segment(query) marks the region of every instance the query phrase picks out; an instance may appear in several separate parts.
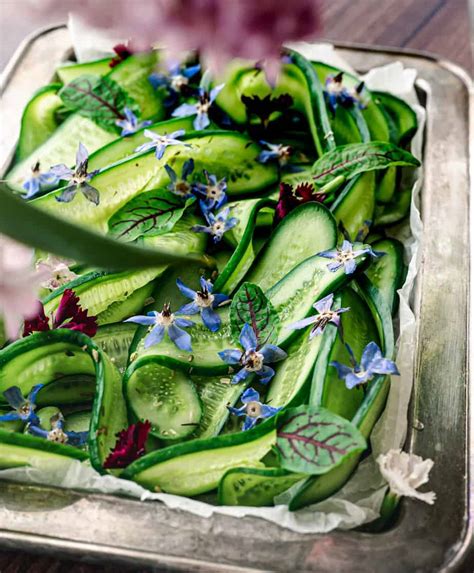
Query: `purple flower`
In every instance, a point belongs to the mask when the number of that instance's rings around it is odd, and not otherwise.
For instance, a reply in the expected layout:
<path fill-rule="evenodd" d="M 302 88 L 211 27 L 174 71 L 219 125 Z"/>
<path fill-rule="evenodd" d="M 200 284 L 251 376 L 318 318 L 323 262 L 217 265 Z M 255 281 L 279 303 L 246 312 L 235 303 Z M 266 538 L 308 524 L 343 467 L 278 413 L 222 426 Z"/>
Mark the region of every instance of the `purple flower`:
<path fill-rule="evenodd" d="M 289 146 L 281 144 L 273 144 L 263 140 L 259 142 L 263 146 L 267 147 L 267 149 L 261 151 L 257 159 L 261 163 L 266 163 L 270 161 L 277 161 L 281 167 L 286 165 L 292 153 L 292 148 Z"/>
<path fill-rule="evenodd" d="M 85 444 L 87 440 L 89 432 L 87 431 L 77 432 L 64 430 L 64 419 L 61 413 L 58 413 L 51 417 L 51 430 L 45 430 L 39 426 L 39 419 L 37 423 L 31 423 L 28 427 L 28 432 L 32 435 L 46 439 L 53 442 L 75 446 L 81 446 Z"/>
<path fill-rule="evenodd" d="M 293 329 L 301 329 L 313 324 L 309 337 L 311 340 L 314 336 L 322 334 L 329 323 L 332 323 L 339 327 L 340 322 L 340 314 L 349 311 L 349 307 L 332 310 L 333 300 L 333 294 L 330 294 L 314 304 L 313 307 L 317 310 L 318 314 L 305 318 L 290 325 L 286 328 Z"/>
<path fill-rule="evenodd" d="M 351 356 L 353 367 L 351 368 L 336 361 L 331 362 L 330 365 L 336 368 L 340 379 L 344 380 L 347 388 L 350 389 L 368 382 L 377 374 L 396 375 L 400 375 L 395 362 L 383 357 L 381 350 L 375 342 L 370 342 L 365 348 L 362 355 L 360 365 L 356 361 L 352 351 L 348 345 L 346 346 Z"/>
<path fill-rule="evenodd" d="M 41 191 L 57 184 L 59 180 L 57 176 L 51 171 L 42 173 L 40 169 L 40 162 L 38 161 L 31 169 L 31 174 L 30 178 L 25 180 L 22 186 L 27 192 L 24 198 L 27 199 L 32 199 Z"/>
<path fill-rule="evenodd" d="M 365 106 L 361 96 L 364 86 L 363 82 L 357 85 L 355 89 L 350 90 L 343 85 L 343 72 L 340 72 L 336 75 L 330 75 L 326 78 L 325 85 L 325 94 L 330 110 L 334 114 L 338 105 L 345 107 L 350 107 L 357 103 L 360 108 L 364 108 Z"/>
<path fill-rule="evenodd" d="M 230 208 L 228 207 L 222 210 L 215 216 L 212 212 L 208 212 L 205 204 L 200 206 L 205 215 L 209 226 L 197 225 L 193 226 L 192 230 L 196 232 L 203 232 L 211 234 L 215 243 L 219 242 L 222 238 L 224 233 L 231 229 L 238 223 L 238 219 L 233 217 L 229 217 L 230 212 Z"/>
<path fill-rule="evenodd" d="M 212 174 L 209 174 L 207 170 L 204 170 L 204 174 L 208 183 L 204 184 L 202 183 L 196 183 L 194 190 L 197 195 L 203 198 L 200 202 L 201 207 L 205 213 L 212 209 L 220 209 L 228 200 L 226 193 L 227 185 L 225 177 L 218 181 L 216 176 Z"/>
<path fill-rule="evenodd" d="M 70 183 L 56 199 L 59 202 L 63 202 L 67 203 L 72 201 L 76 195 L 78 191 L 81 191 L 86 199 L 98 206 L 100 200 L 99 191 L 88 183 L 92 177 L 98 173 L 98 170 L 88 173 L 88 165 L 89 155 L 87 150 L 83 144 L 80 142 L 76 156 L 76 165 L 74 171 L 63 164 L 56 165 L 51 168 L 51 172 L 62 180 L 70 181 Z"/>
<path fill-rule="evenodd" d="M 165 304 L 163 308 L 162 312 L 152 311 L 145 316 L 142 315 L 134 316 L 124 321 L 138 324 L 149 327 L 150 332 L 145 339 L 144 344 L 145 348 L 158 344 L 163 340 L 165 333 L 167 333 L 170 339 L 179 349 L 191 352 L 191 337 L 183 328 L 191 327 L 196 323 L 187 319 L 177 317 L 171 312 L 169 304 Z"/>
<path fill-rule="evenodd" d="M 354 246 L 348 241 L 344 239 L 342 247 L 318 253 L 318 256 L 334 260 L 326 266 L 331 272 L 335 272 L 343 267 L 346 274 L 351 274 L 355 272 L 356 268 L 355 258 L 363 254 L 368 254 L 374 257 L 380 256 L 380 253 L 374 252 L 371 248 L 367 246 L 361 249 L 353 249 Z"/>
<path fill-rule="evenodd" d="M 169 94 L 164 103 L 168 106 L 174 105 L 179 97 L 179 95 L 191 95 L 193 92 L 189 84 L 191 79 L 199 73 L 201 69 L 201 65 L 196 65 L 188 67 L 182 66 L 179 64 L 174 64 L 169 67 L 169 74 L 157 73 L 151 74 L 148 78 L 152 86 L 156 89 L 163 88 L 167 90 Z"/>
<path fill-rule="evenodd" d="M 157 159 L 161 159 L 163 157 L 166 147 L 173 145 L 185 145 L 183 142 L 177 139 L 185 134 L 185 130 L 181 129 L 166 135 L 161 135 L 149 130 L 144 130 L 144 135 L 152 141 L 146 142 L 135 149 L 135 152 L 143 152 L 155 149 L 155 155 Z"/>
<path fill-rule="evenodd" d="M 174 110 L 172 114 L 173 117 L 186 117 L 196 115 L 193 124 L 195 130 L 203 130 L 210 125 L 209 112 L 210 108 L 217 96 L 224 86 L 224 84 L 221 84 L 213 88 L 209 93 L 202 88 L 199 89 L 199 99 L 195 104 L 184 103 Z"/>
<path fill-rule="evenodd" d="M 116 121 L 116 125 L 122 128 L 121 136 L 124 137 L 131 135 L 135 133 L 139 130 L 152 124 L 152 121 L 148 120 L 139 122 L 137 117 L 131 109 L 125 106 L 124 109 L 125 119 Z"/>
<path fill-rule="evenodd" d="M 239 416 L 245 416 L 245 420 L 242 428 L 244 431 L 253 428 L 257 423 L 259 419 L 266 419 L 271 417 L 281 410 L 281 407 L 273 407 L 263 404 L 260 400 L 260 396 L 258 392 L 252 388 L 248 388 L 243 393 L 240 399 L 243 404 L 243 407 L 238 408 L 227 406 L 228 410 L 233 414 Z"/>
<path fill-rule="evenodd" d="M 232 384 L 236 384 L 244 380 L 253 373 L 260 377 L 260 382 L 264 384 L 268 383 L 276 372 L 266 364 L 281 361 L 287 357 L 287 353 L 275 345 L 267 344 L 259 348 L 257 338 L 252 328 L 246 323 L 242 329 L 239 340 L 243 350 L 235 349 L 225 350 L 218 353 L 221 359 L 226 363 L 233 366 L 238 365 L 242 367 L 232 378 Z"/>
<path fill-rule="evenodd" d="M 229 301 L 229 297 L 225 294 L 213 293 L 213 284 L 202 276 L 200 280 L 201 287 L 201 291 L 196 291 L 184 285 L 180 279 L 177 279 L 177 285 L 182 294 L 193 301 L 182 306 L 177 312 L 178 314 L 191 315 L 200 313 L 203 323 L 210 331 L 215 332 L 220 329 L 221 321 L 219 316 L 214 310 L 227 301 Z"/>
<path fill-rule="evenodd" d="M 36 407 L 35 401 L 38 393 L 44 385 L 42 384 L 38 384 L 33 386 L 27 398 L 24 397 L 19 387 L 17 386 L 13 386 L 4 391 L 3 394 L 8 404 L 15 410 L 6 414 L 0 415 L 0 422 L 20 420 L 26 423 L 39 423 L 39 420 L 34 411 Z"/>
<path fill-rule="evenodd" d="M 184 162 L 181 173 L 181 177 L 179 180 L 176 173 L 170 165 L 166 164 L 164 167 L 167 172 L 171 182 L 168 186 L 168 190 L 177 195 L 185 199 L 193 197 L 193 185 L 187 181 L 188 176 L 194 171 L 194 160 L 191 158 Z"/>

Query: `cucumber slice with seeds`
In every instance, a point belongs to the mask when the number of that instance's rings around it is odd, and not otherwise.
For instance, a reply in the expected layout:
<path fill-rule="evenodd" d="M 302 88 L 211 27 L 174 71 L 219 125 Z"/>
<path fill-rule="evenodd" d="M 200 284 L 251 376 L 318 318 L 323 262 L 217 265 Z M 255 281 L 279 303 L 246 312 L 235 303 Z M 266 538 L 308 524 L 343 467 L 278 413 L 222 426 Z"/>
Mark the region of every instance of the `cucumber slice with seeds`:
<path fill-rule="evenodd" d="M 154 436 L 164 440 L 173 440 L 183 438 L 193 433 L 199 424 L 202 414 L 202 407 L 194 385 L 186 374 L 177 370 L 172 370 L 149 359 L 135 362 L 124 378 L 124 391 L 129 409 L 135 419 L 150 421 L 152 425 L 151 432 Z"/>

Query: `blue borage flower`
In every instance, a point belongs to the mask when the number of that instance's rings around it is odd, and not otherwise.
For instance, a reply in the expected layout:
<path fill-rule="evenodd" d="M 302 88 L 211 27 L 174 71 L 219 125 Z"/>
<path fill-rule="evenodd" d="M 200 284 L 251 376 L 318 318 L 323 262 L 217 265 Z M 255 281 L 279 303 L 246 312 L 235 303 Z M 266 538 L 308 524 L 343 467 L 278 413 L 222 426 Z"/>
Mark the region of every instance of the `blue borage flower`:
<path fill-rule="evenodd" d="M 27 192 L 24 196 L 25 199 L 32 199 L 41 191 L 57 184 L 60 179 L 51 171 L 41 172 L 40 167 L 40 163 L 38 160 L 35 165 L 31 169 L 31 176 L 23 182 L 22 186 Z"/>
<path fill-rule="evenodd" d="M 152 124 L 152 120 L 147 120 L 139 122 L 137 117 L 131 109 L 126 106 L 123 111 L 126 118 L 122 120 L 118 120 L 115 122 L 118 127 L 122 128 L 121 136 L 126 137 L 131 135 L 135 133 L 139 130 Z"/>
<path fill-rule="evenodd" d="M 222 210 L 216 215 L 208 211 L 206 206 L 203 201 L 200 202 L 201 209 L 205 215 L 209 226 L 199 225 L 193 225 L 192 230 L 196 232 L 202 232 L 211 234 L 215 243 L 219 242 L 222 238 L 224 233 L 231 229 L 238 223 L 238 219 L 234 217 L 230 217 L 230 208 L 228 207 Z"/>
<path fill-rule="evenodd" d="M 141 315 L 134 316 L 124 321 L 138 324 L 149 327 L 150 332 L 145 339 L 144 344 L 145 349 L 157 344 L 159 344 L 163 339 L 166 332 L 171 341 L 181 350 L 192 351 L 191 340 L 191 335 L 182 329 L 196 325 L 193 321 L 186 319 L 177 317 L 171 312 L 169 303 L 163 306 L 162 312 L 152 311 L 145 316 Z"/>
<path fill-rule="evenodd" d="M 214 310 L 224 303 L 230 300 L 227 295 L 219 293 L 213 293 L 213 284 L 202 276 L 200 279 L 201 291 L 195 291 L 187 286 L 179 279 L 177 279 L 177 285 L 182 294 L 193 301 L 182 306 L 177 312 L 177 314 L 190 315 L 194 315 L 200 313 L 203 323 L 210 331 L 215 332 L 220 329 L 221 321 L 219 316 Z"/>
<path fill-rule="evenodd" d="M 249 324 L 245 324 L 240 335 L 239 340 L 243 350 L 235 349 L 225 350 L 218 353 L 221 359 L 226 363 L 233 366 L 239 365 L 243 367 L 232 377 L 232 384 L 236 384 L 244 380 L 253 373 L 260 377 L 260 382 L 264 384 L 268 383 L 276 372 L 266 364 L 273 363 L 283 360 L 287 357 L 287 353 L 275 345 L 267 344 L 259 349 L 257 337 Z"/>
<path fill-rule="evenodd" d="M 354 250 L 354 245 L 345 239 L 341 247 L 318 253 L 318 256 L 330 259 L 333 261 L 327 265 L 328 270 L 335 272 L 343 267 L 346 274 L 351 274 L 355 272 L 356 268 L 355 258 L 363 254 L 368 254 L 373 257 L 378 257 L 384 254 L 372 250 L 372 248 L 367 246 L 361 249 Z"/>
<path fill-rule="evenodd" d="M 252 388 L 248 388 L 243 393 L 240 399 L 243 404 L 243 407 L 238 408 L 227 406 L 230 413 L 239 416 L 246 416 L 242 428 L 244 431 L 253 428 L 257 423 L 259 419 L 266 419 L 271 417 L 281 410 L 281 407 L 273 407 L 263 404 L 260 400 L 260 396 L 258 392 Z"/>
<path fill-rule="evenodd" d="M 75 446 L 83 446 L 87 441 L 89 432 L 85 431 L 77 432 L 64 430 L 64 419 L 61 413 L 58 413 L 51 417 L 51 430 L 46 430 L 40 427 L 40 425 L 32 423 L 28 426 L 28 432 L 32 435 L 46 439 L 53 442 Z"/>
<path fill-rule="evenodd" d="M 88 183 L 100 170 L 88 172 L 88 167 L 89 155 L 87 150 L 83 144 L 80 142 L 76 156 L 76 162 L 75 171 L 63 164 L 59 164 L 52 167 L 50 171 L 61 180 L 70 181 L 70 184 L 63 190 L 61 194 L 55 197 L 58 202 L 63 202 L 67 203 L 72 201 L 76 195 L 78 191 L 81 191 L 86 199 L 98 206 L 100 200 L 99 191 Z"/>
<path fill-rule="evenodd" d="M 383 357 L 381 350 L 375 342 L 370 342 L 365 348 L 362 355 L 360 365 L 355 358 L 352 349 L 346 343 L 346 347 L 349 351 L 352 364 L 352 368 L 337 361 L 330 362 L 330 365 L 336 368 L 340 379 L 344 380 L 347 388 L 351 389 L 355 387 L 366 383 L 372 379 L 376 374 L 400 375 L 395 362 Z"/>
<path fill-rule="evenodd" d="M 194 169 L 194 160 L 191 158 L 184 162 L 181 174 L 181 178 L 178 178 L 177 174 L 171 166 L 167 164 L 164 167 L 167 172 L 171 182 L 168 186 L 168 190 L 184 199 L 186 199 L 194 196 L 193 192 L 194 188 L 193 184 L 187 181 L 187 179 Z"/>
<path fill-rule="evenodd" d="M 310 332 L 309 338 L 312 339 L 314 336 L 322 334 L 329 323 L 332 323 L 338 327 L 341 319 L 340 314 L 349 311 L 350 307 L 341 308 L 333 310 L 332 308 L 334 295 L 330 294 L 314 304 L 313 307 L 317 310 L 318 314 L 300 320 L 288 326 L 287 328 L 295 330 L 304 328 L 312 324 L 313 326 Z"/>
<path fill-rule="evenodd" d="M 196 183 L 194 187 L 194 191 L 196 195 L 202 198 L 200 205 L 204 213 L 205 213 L 213 209 L 219 209 L 227 202 L 228 198 L 226 192 L 227 187 L 226 178 L 223 178 L 218 181 L 216 175 L 209 174 L 207 170 L 203 170 L 207 182 L 206 184 L 200 183 Z"/>
<path fill-rule="evenodd" d="M 172 64 L 168 70 L 169 74 L 157 73 L 151 74 L 148 79 L 154 89 L 165 88 L 168 92 L 168 96 L 164 102 L 167 107 L 175 104 L 180 94 L 186 94 L 191 92 L 189 84 L 191 79 L 199 73 L 201 69 L 201 65 L 197 65 L 186 67 L 179 64 Z"/>
<path fill-rule="evenodd" d="M 199 131 L 204 129 L 209 126 L 210 122 L 209 115 L 209 111 L 217 96 L 224 86 L 224 84 L 220 84 L 208 92 L 202 88 L 199 88 L 199 100 L 195 103 L 184 103 L 174 110 L 172 114 L 173 117 L 186 117 L 196 115 L 193 124 L 194 128 Z"/>
<path fill-rule="evenodd" d="M 8 403 L 14 410 L 13 412 L 9 412 L 0 416 L 0 422 L 3 422 L 19 420 L 26 423 L 39 423 L 38 418 L 34 411 L 36 407 L 35 401 L 38 393 L 44 385 L 42 384 L 38 384 L 33 386 L 29 394 L 25 399 L 19 387 L 13 386 L 4 391 L 3 394 Z"/>
<path fill-rule="evenodd" d="M 273 144 L 263 140 L 260 140 L 260 145 L 267 148 L 261 151 L 257 158 L 260 163 L 264 164 L 270 161 L 277 161 L 281 167 L 287 165 L 289 159 L 293 152 L 291 146 L 280 144 Z"/>
<path fill-rule="evenodd" d="M 354 89 L 350 90 L 343 85 L 343 72 L 341 72 L 336 75 L 328 75 L 325 81 L 325 88 L 324 93 L 330 109 L 333 114 L 334 114 L 338 105 L 345 107 L 350 107 L 356 104 L 362 109 L 366 106 L 362 98 L 362 94 L 364 87 L 364 82 L 360 82 Z"/>
<path fill-rule="evenodd" d="M 178 138 L 183 136 L 185 132 L 184 128 L 173 132 L 168 135 L 161 135 L 149 130 L 144 130 L 144 136 L 151 140 L 151 141 L 142 144 L 133 151 L 140 152 L 149 151 L 155 148 L 155 155 L 157 159 L 161 159 L 163 157 L 166 147 L 174 145 L 184 145 L 190 147 L 188 145 L 178 139 Z"/>

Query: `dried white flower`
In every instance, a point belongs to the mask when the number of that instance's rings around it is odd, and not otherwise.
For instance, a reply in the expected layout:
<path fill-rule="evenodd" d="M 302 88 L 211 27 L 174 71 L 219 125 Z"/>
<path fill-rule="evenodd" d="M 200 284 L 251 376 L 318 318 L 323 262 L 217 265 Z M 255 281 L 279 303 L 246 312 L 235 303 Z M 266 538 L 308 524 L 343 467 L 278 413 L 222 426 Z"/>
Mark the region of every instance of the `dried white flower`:
<path fill-rule="evenodd" d="M 42 287 L 50 290 L 54 290 L 66 284 L 78 276 L 72 271 L 69 268 L 70 261 L 68 261 L 52 255 L 48 255 L 46 259 L 37 260 L 36 267 L 38 271 L 45 274 L 47 278 L 41 284 Z"/>
<path fill-rule="evenodd" d="M 393 449 L 384 454 L 378 456 L 377 461 L 382 475 L 388 483 L 391 492 L 399 496 L 403 496 L 415 498 L 425 502 L 429 504 L 433 504 L 436 498 L 435 492 L 418 492 L 417 488 L 429 481 L 429 473 L 434 464 L 433 460 L 429 459 L 424 460 L 419 456 L 407 453 L 400 450 Z"/>

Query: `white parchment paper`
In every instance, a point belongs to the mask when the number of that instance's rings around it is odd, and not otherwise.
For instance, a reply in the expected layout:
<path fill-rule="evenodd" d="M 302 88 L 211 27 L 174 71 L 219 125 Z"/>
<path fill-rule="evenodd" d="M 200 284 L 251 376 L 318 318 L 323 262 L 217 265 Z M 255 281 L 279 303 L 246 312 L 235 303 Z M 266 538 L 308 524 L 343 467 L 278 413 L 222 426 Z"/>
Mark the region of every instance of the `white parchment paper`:
<path fill-rule="evenodd" d="M 181 509 L 205 517 L 218 513 L 237 517 L 256 516 L 275 523 L 296 532 L 305 533 L 325 533 L 335 529 L 349 529 L 371 521 L 378 516 L 386 488 L 374 461 L 378 454 L 402 445 L 406 434 L 408 401 L 412 390 L 416 320 L 411 308 L 412 291 L 419 266 L 419 249 L 422 233 L 422 226 L 418 206 L 423 170 L 418 169 L 413 189 L 410 222 L 397 229 L 396 235 L 405 245 L 406 261 L 409 265 L 406 282 L 400 290 L 400 309 L 397 363 L 401 376 L 393 378 L 386 409 L 373 431 L 371 439 L 373 454 L 363 461 L 347 484 L 336 494 L 321 502 L 295 512 L 289 512 L 285 504 L 285 493 L 277 499 L 279 505 L 264 508 L 244 507 L 221 507 L 179 496 L 160 493 L 153 493 L 132 482 L 109 476 L 101 476 L 91 468 L 89 464 L 73 460 L 56 463 L 47 469 L 34 467 L 0 470 L 0 478 L 26 483 L 41 484 L 96 492 L 126 495 L 148 501 L 161 501 L 169 507 Z M 364 78 L 369 89 L 375 89 L 389 92 L 405 100 L 416 109 L 420 128 L 412 141 L 412 153 L 421 159 L 422 140 L 425 117 L 424 109 L 418 104 L 414 87 L 417 73 L 398 62 L 371 70 Z M 84 26 L 79 20 L 72 19 L 70 26 L 74 46 L 80 60 L 92 59 L 111 52 L 110 46 L 120 39 L 104 35 Z M 292 46 L 308 57 L 352 71 L 349 65 L 328 44 L 298 44 Z"/>

